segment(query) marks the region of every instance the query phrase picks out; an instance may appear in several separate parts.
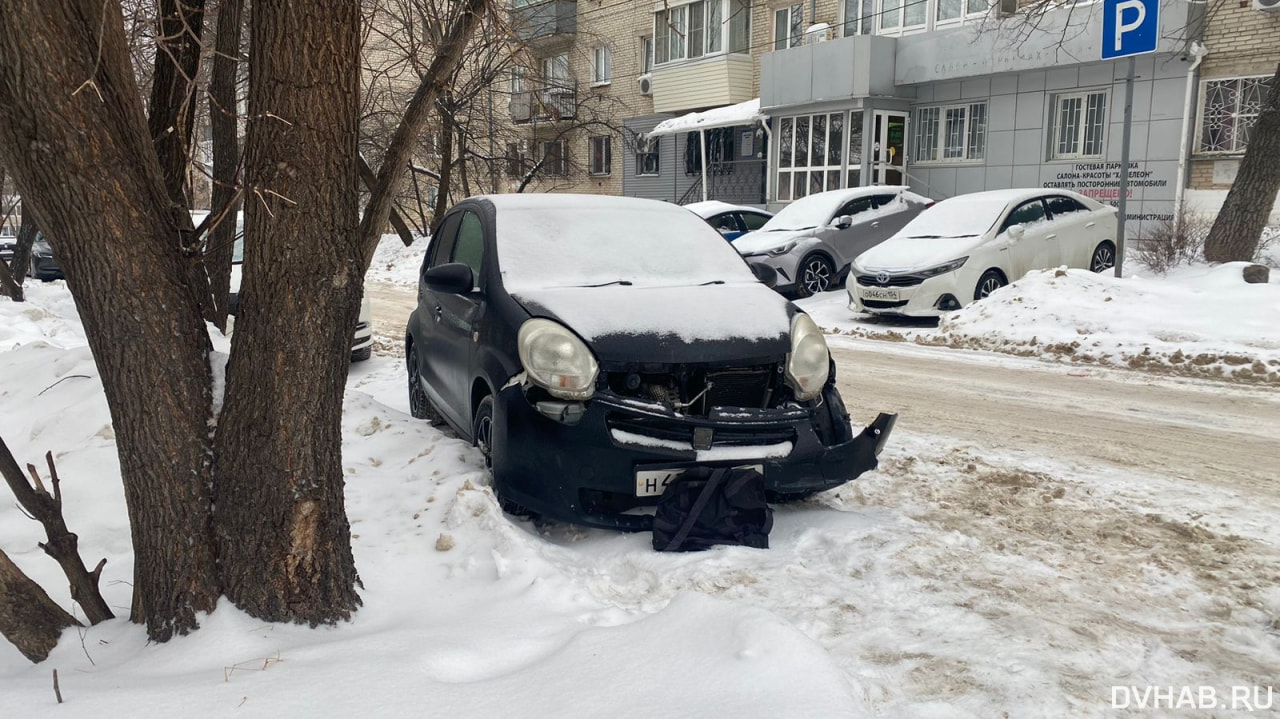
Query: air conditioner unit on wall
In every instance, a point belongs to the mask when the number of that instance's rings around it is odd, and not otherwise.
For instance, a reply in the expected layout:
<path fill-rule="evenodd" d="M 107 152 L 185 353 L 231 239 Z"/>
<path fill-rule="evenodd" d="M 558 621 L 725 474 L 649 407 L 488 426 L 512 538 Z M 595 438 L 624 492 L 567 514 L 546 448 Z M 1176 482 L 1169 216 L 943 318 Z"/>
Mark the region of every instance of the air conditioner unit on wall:
<path fill-rule="evenodd" d="M 651 74 L 647 73 L 639 76 L 638 80 L 639 90 L 642 95 L 648 96 L 652 94 L 652 79 Z"/>
<path fill-rule="evenodd" d="M 1252 6 L 1255 10 L 1262 11 L 1280 12 L 1280 0 L 1253 0 Z"/>
<path fill-rule="evenodd" d="M 999 16 L 1011 16 L 1016 14 L 1018 10 L 1019 4 L 1018 0 L 998 0 L 997 7 L 997 12 Z"/>

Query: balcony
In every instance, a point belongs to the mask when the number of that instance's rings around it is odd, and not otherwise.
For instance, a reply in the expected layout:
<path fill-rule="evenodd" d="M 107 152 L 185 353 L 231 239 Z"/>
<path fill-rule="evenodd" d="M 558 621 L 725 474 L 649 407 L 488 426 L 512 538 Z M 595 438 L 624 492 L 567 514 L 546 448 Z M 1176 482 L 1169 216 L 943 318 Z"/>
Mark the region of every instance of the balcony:
<path fill-rule="evenodd" d="M 679 61 L 656 66 L 652 72 L 654 112 L 684 112 L 696 109 L 734 104 L 754 98 L 752 63 L 751 56 L 746 54 L 722 54 L 691 61 Z"/>
<path fill-rule="evenodd" d="M 804 105 L 827 101 L 838 101 L 876 96 L 902 97 L 902 90 L 893 82 L 898 39 L 875 35 L 858 35 L 766 53 L 760 57 L 761 109 Z"/>
<path fill-rule="evenodd" d="M 521 42 L 542 44 L 557 39 L 571 40 L 576 32 L 577 8 L 577 0 L 544 0 L 523 5 L 518 0 L 512 11 L 512 18 L 516 36 Z"/>
<path fill-rule="evenodd" d="M 513 93 L 510 102 L 511 120 L 516 123 L 526 123 L 540 121 L 554 122 L 576 118 L 577 88 L 577 81 L 562 81 L 547 86 Z"/>

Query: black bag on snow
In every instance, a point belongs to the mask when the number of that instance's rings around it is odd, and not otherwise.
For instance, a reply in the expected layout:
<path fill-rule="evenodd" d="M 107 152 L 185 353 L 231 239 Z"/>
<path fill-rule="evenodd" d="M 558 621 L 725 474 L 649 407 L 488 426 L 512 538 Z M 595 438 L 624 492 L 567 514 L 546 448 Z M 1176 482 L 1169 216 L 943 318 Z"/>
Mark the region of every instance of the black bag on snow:
<path fill-rule="evenodd" d="M 653 548 L 658 551 L 689 551 L 702 550 L 718 544 L 768 548 L 768 536 L 773 524 L 772 509 L 767 505 L 763 474 L 752 468 L 720 468 L 696 467 L 673 479 L 663 493 L 656 508 L 653 524 Z"/>

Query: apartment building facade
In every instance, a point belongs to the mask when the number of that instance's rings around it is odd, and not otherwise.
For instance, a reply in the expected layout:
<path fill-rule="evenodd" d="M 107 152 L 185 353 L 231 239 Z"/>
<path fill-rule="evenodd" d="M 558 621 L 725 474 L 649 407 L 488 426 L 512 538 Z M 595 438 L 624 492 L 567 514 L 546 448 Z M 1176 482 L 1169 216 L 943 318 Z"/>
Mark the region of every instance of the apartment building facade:
<path fill-rule="evenodd" d="M 1048 10 L 1031 21 L 981 0 L 712 0 L 644 3 L 549 0 L 527 8 L 556 8 L 557 23 L 576 22 L 576 31 L 560 38 L 572 75 L 600 79 L 594 61 L 606 46 L 613 66 L 607 84 L 590 83 L 589 90 L 613 98 L 608 173 L 587 172 L 565 188 L 688 202 L 704 198 L 776 207 L 817 191 L 869 184 L 906 184 L 937 199 L 979 190 L 1029 186 L 1071 189 L 1105 202 L 1117 201 L 1127 61 L 1101 61 L 1102 3 L 1079 3 Z M 1138 237 L 1155 222 L 1171 219 L 1178 205 L 1213 211 L 1225 195 L 1247 143 L 1247 133 L 1280 56 L 1280 11 L 1254 8 L 1267 0 L 1213 5 L 1163 0 L 1157 52 L 1136 59 L 1130 150 L 1129 234 Z M 665 119 L 757 98 L 769 120 L 659 136 L 651 133 Z M 587 132 L 569 140 L 565 153 L 600 153 Z"/>

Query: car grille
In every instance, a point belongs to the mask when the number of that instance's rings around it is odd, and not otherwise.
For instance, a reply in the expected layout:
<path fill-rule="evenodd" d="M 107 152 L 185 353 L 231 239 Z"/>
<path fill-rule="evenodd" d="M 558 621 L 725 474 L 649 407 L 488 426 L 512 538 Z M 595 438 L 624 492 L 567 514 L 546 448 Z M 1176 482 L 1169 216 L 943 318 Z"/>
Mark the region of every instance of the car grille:
<path fill-rule="evenodd" d="M 859 285 L 877 287 L 907 287 L 921 284 L 925 278 L 918 275 L 889 275 L 886 282 L 880 282 L 875 275 L 857 275 L 856 280 Z"/>
<path fill-rule="evenodd" d="M 693 440 L 693 425 L 688 422 L 660 417 L 633 416 L 620 413 L 610 413 L 606 419 L 608 428 L 660 440 L 691 444 Z M 796 433 L 792 427 L 760 427 L 728 428 L 717 426 L 714 430 L 712 447 L 750 446 L 767 445 L 796 441 Z"/>
<path fill-rule="evenodd" d="M 721 369 L 707 369 L 696 367 L 685 367 L 673 372 L 635 374 L 622 371 L 609 372 L 606 381 L 612 391 L 620 396 L 661 403 L 669 409 L 677 410 L 686 415 L 705 416 L 712 407 L 764 409 L 768 407 L 780 377 L 775 364 L 757 366 Z"/>
<path fill-rule="evenodd" d="M 884 301 L 878 300 L 862 299 L 861 302 L 865 307 L 876 309 L 890 309 L 897 308 L 907 305 L 907 300 L 895 301 Z"/>

